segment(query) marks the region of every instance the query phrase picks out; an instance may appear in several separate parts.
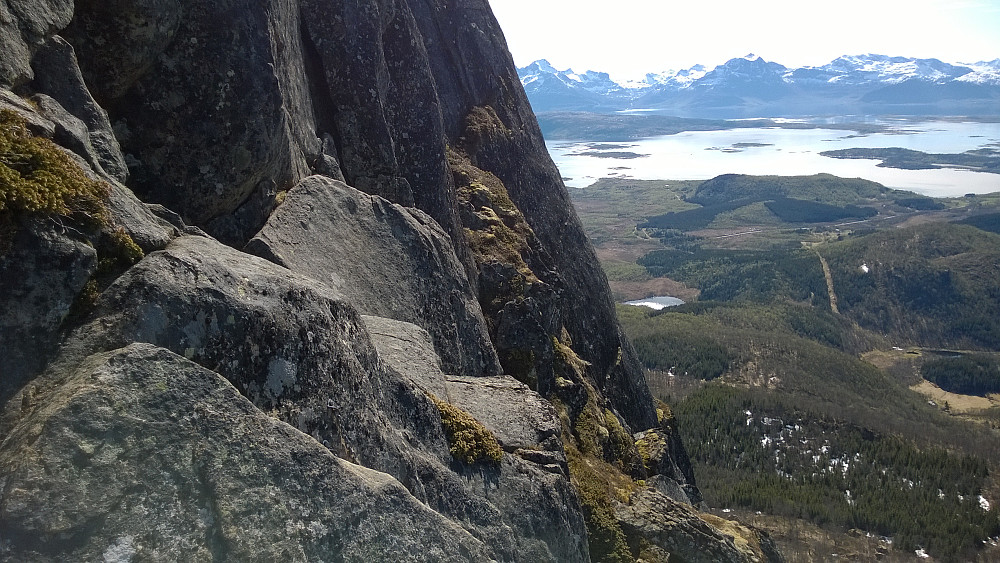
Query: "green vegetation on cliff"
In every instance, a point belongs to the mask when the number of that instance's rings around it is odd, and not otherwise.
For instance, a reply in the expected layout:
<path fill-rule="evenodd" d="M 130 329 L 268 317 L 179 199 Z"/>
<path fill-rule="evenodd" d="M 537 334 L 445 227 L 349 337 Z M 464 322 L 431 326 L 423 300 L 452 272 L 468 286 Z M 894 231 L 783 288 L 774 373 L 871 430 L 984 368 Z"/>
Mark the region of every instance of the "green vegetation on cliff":
<path fill-rule="evenodd" d="M 442 424 L 449 442 L 451 454 L 458 460 L 466 464 L 473 464 L 482 462 L 499 463 L 503 455 L 503 451 L 496 438 L 490 431 L 468 413 L 461 409 L 431 395 L 430 397 L 440 412 Z"/>
<path fill-rule="evenodd" d="M 111 193 L 108 184 L 91 179 L 69 156 L 50 140 L 31 134 L 24 119 L 14 112 L 5 109 L 0 111 L 0 214 L 34 213 L 69 216 L 77 213 L 102 222 L 107 220 L 105 201 Z"/>

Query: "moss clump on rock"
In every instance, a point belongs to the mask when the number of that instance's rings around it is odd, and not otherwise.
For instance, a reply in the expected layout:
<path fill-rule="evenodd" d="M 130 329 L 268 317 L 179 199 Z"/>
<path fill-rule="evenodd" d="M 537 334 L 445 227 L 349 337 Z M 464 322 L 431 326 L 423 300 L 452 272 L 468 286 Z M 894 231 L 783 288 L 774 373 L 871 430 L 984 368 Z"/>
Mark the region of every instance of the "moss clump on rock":
<path fill-rule="evenodd" d="M 99 255 L 98 272 L 100 276 L 116 275 L 135 264 L 145 256 L 142 249 L 121 226 L 110 230 L 107 234 L 106 243 L 101 245 L 98 250 Z"/>
<path fill-rule="evenodd" d="M 455 459 L 469 465 L 480 462 L 499 463 L 503 455 L 503 451 L 494 434 L 467 412 L 430 394 L 428 395 L 439 409 L 443 427 L 450 445 L 450 452 Z"/>
<path fill-rule="evenodd" d="M 478 263 L 499 262 L 510 265 L 524 278 L 522 284 L 538 283 L 538 279 L 525 260 L 535 237 L 534 233 L 510 197 L 502 181 L 494 175 L 473 165 L 466 154 L 454 149 L 448 149 L 448 160 L 456 185 L 459 202 L 464 206 L 463 222 L 467 241 Z"/>
<path fill-rule="evenodd" d="M 592 560 L 604 562 L 631 562 L 635 560 L 630 552 L 625 535 L 615 515 L 615 506 L 620 503 L 627 503 L 637 485 L 617 467 L 605 461 L 596 455 L 582 452 L 580 440 L 573 431 L 568 408 L 558 399 L 553 401 L 562 425 L 562 436 L 565 448 L 571 482 L 578 493 L 588 534 L 588 541 Z"/>
<path fill-rule="evenodd" d="M 563 340 L 553 336 L 551 338 L 554 356 L 555 360 L 564 367 L 572 371 L 576 378 L 582 379 L 585 377 L 586 369 L 591 364 L 580 358 L 571 347 L 571 344 L 564 343 L 563 341 L 568 339 L 567 331 L 563 327 Z"/>
<path fill-rule="evenodd" d="M 657 429 L 652 429 L 642 434 L 641 438 L 635 441 L 636 448 L 643 463 L 647 470 L 654 473 L 657 468 L 652 466 L 652 458 L 657 452 L 661 452 L 669 446 L 665 438 Z"/>
<path fill-rule="evenodd" d="M 29 132 L 26 121 L 18 114 L 9 110 L 0 110 L 0 215 L 21 214 L 42 214 L 68 216 L 82 215 L 103 224 L 107 222 L 107 212 L 105 201 L 110 195 L 110 187 L 105 183 L 91 179 L 71 158 L 49 139 L 34 136 Z"/>

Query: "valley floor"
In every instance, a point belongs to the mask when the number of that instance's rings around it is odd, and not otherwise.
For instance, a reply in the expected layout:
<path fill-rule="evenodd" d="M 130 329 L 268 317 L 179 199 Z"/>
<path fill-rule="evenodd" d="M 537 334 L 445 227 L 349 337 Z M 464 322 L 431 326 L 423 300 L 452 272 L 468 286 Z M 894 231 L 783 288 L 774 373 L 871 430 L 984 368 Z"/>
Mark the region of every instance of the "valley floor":
<path fill-rule="evenodd" d="M 619 301 L 669 294 L 688 303 L 659 311 L 620 305 L 619 315 L 646 368 L 650 390 L 676 414 L 710 511 L 769 532 L 789 561 L 866 560 L 994 560 L 1000 556 L 995 539 L 1000 532 L 996 508 L 1000 495 L 1000 397 L 992 392 L 975 395 L 947 389 L 950 380 L 928 381 L 954 357 L 986 362 L 986 380 L 1000 382 L 1000 237 L 995 234 L 1000 193 L 936 200 L 870 185 L 813 177 L 733 177 L 722 183 L 604 179 L 586 188 L 570 190 L 573 200 Z M 858 214 L 873 210 L 869 218 L 801 221 L 784 214 L 797 205 L 775 206 L 783 198 L 807 198 L 821 214 L 839 209 Z M 784 432 L 810 445 L 792 447 Z M 739 204 L 726 204 L 727 193 L 740 195 Z M 934 482 L 953 471 L 951 481 Z M 823 464 L 839 467 L 831 474 Z"/>

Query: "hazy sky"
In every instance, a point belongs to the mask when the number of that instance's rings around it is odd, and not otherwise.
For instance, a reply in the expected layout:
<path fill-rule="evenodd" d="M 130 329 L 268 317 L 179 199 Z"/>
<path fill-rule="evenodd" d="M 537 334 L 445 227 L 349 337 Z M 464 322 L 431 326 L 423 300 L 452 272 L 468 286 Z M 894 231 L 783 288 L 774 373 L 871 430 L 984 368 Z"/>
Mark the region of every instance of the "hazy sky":
<path fill-rule="evenodd" d="M 787 66 L 822 65 L 841 55 L 872 53 L 896 56 L 938 58 L 948 62 L 972 62 L 1000 58 L 1000 0 L 651 0 L 489 0 L 503 29 L 517 65 L 522 67 L 536 59 L 547 58 L 559 69 L 570 67 L 577 71 L 604 70 L 616 77 L 639 78 L 646 72 L 683 69 L 700 63 L 710 67 L 751 52 Z"/>

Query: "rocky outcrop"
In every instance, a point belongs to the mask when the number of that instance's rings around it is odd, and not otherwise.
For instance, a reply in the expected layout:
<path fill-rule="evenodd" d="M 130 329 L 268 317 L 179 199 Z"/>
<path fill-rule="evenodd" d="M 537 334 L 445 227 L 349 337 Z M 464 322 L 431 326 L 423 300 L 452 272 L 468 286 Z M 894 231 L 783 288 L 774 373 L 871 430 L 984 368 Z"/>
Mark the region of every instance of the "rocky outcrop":
<path fill-rule="evenodd" d="M 73 15 L 73 0 L 9 0 L 0 5 L 0 86 L 7 88 L 19 86 L 31 80 L 33 76 L 31 68 L 32 57 L 37 50 L 48 38 L 67 26 Z"/>
<path fill-rule="evenodd" d="M 676 559 L 689 562 L 703 562 L 708 563 L 753 561 L 778 563 L 782 560 L 769 537 L 735 523 L 710 515 L 696 513 L 689 505 L 674 502 L 659 492 L 651 489 L 646 489 L 633 495 L 628 503 L 619 504 L 616 514 L 633 552 L 645 561 L 666 561 Z"/>
<path fill-rule="evenodd" d="M 412 496 L 483 541 L 495 559 L 554 561 L 585 558 L 585 536 L 574 493 L 565 476 L 537 461 L 506 455 L 498 466 L 468 466 L 452 459 L 437 408 L 422 388 L 402 377 L 379 357 L 358 314 L 329 287 L 203 237 L 182 235 L 162 251 L 152 253 L 120 277 L 97 300 L 89 322 L 78 328 L 64 346 L 53 370 L 57 374 L 92 354 L 141 342 L 161 347 L 221 374 L 262 412 L 288 422 L 341 458 L 387 474 L 402 483 Z M 39 379 L 11 403 L 30 401 L 65 383 L 54 374 Z M 534 497 L 537 511 L 526 515 L 521 502 Z M 562 443 L 557 439 L 545 442 L 559 457 Z M 437 362 L 431 346 L 425 341 L 422 351 Z M 23 414 L 7 413 L 21 424 Z M 0 446 L 18 448 L 17 442 Z"/>
<path fill-rule="evenodd" d="M 455 255 L 451 241 L 434 220 L 421 211 L 394 204 L 378 196 L 371 196 L 334 180 L 319 175 L 305 179 L 289 191 L 263 228 L 247 245 L 247 250 L 297 272 L 322 281 L 362 313 L 415 323 L 429 331 L 447 372 L 473 375 L 495 375 L 501 371 L 478 302 L 466 277 L 466 271 Z"/>
<path fill-rule="evenodd" d="M 228 243 L 246 242 L 266 221 L 278 194 L 314 170 L 339 170 L 349 185 L 399 204 L 415 206 L 432 216 L 456 242 L 465 238 L 445 147 L 462 143 L 474 165 L 500 179 L 546 251 L 556 259 L 550 268 L 559 273 L 560 291 L 552 296 L 577 355 L 590 364 L 587 376 L 635 431 L 656 425 L 655 413 L 634 353 L 618 327 L 607 285 L 547 152 L 498 26 L 485 0 L 456 3 L 439 0 L 384 0 L 369 3 L 272 1 L 257 5 L 243 0 L 191 4 L 176 2 L 81 2 L 67 36 L 77 48 L 85 76 L 109 111 L 130 166 L 133 189 L 141 196 L 165 205 Z M 468 246 L 456 243 L 455 254 L 467 268 L 473 288 L 479 287 Z M 229 26 L 242 33 L 217 34 L 218 22 L 234 19 Z M 494 121 L 468 119 L 488 109 Z"/>
<path fill-rule="evenodd" d="M 558 304 L 561 320 L 572 340 L 574 352 L 590 364 L 588 376 L 635 430 L 656 426 L 655 410 L 633 350 L 618 326 L 607 282 L 574 211 L 560 177 L 545 148 L 544 142 L 516 72 L 501 31 L 485 1 L 451 2 L 423 1 L 425 8 L 413 10 L 424 40 L 440 99 L 446 134 L 457 146 L 459 138 L 473 165 L 496 176 L 504 185 L 512 201 L 522 213 L 544 249 L 550 253 L 562 283 Z M 473 31 L 454 35 L 456 28 Z"/>
<path fill-rule="evenodd" d="M 62 150 L 86 177 L 108 182 L 107 218 L 97 221 L 90 217 L 61 217 L 15 216 L 8 210 L 0 215 L 0 289 L 5 305 L 0 312 L 0 348 L 5 354 L 5 366 L 0 379 L 0 402 L 6 399 L 30 378 L 40 372 L 56 352 L 64 327 L 85 293 L 96 294 L 97 280 L 106 271 L 115 268 L 117 248 L 110 235 L 121 229 L 129 241 L 136 241 L 144 251 L 164 247 L 176 233 L 175 227 L 159 219 L 129 190 L 117 182 L 101 168 L 89 142 L 89 131 L 86 125 L 50 97 L 38 94 L 27 100 L 0 89 L 0 109 L 18 116 L 36 137 L 57 141 L 77 149 L 80 154 Z M 62 149 L 53 144 L 51 150 Z"/>
<path fill-rule="evenodd" d="M 567 481 L 568 469 L 560 435 L 561 427 L 557 413 L 550 403 L 510 376 L 479 377 L 448 375 L 441 371 L 427 333 L 415 325 L 387 319 L 365 316 L 364 321 L 381 357 L 414 385 L 468 412 L 494 434 L 506 454 L 500 474 L 490 478 L 495 489 L 486 484 L 492 501 L 509 520 L 516 537 L 523 537 L 519 560 L 545 560 L 553 553 L 559 561 L 586 560 L 587 546 L 579 504 Z M 533 507 L 530 511 L 523 510 L 526 505 Z M 517 469 L 508 471 L 508 464 Z"/>
<path fill-rule="evenodd" d="M 80 141 L 94 169 L 122 183 L 127 182 L 128 170 L 117 139 L 113 131 L 106 111 L 93 99 L 80 72 L 73 47 L 59 36 L 52 36 L 42 47 L 32 60 L 34 75 L 33 88 L 59 103 L 65 111 L 79 119 L 84 127 L 85 135 Z"/>
<path fill-rule="evenodd" d="M 304 157 L 294 144 L 277 77 L 268 6 L 245 0 L 210 2 L 120 0 L 115 2 L 77 2 L 73 24 L 64 33 L 77 51 L 84 77 L 101 105 L 107 109 L 128 164 L 132 189 L 144 200 L 165 205 L 193 223 L 230 242 L 248 238 L 265 220 L 276 192 L 306 173 Z M 219 33 L 221 21 L 233 33 Z"/>
<path fill-rule="evenodd" d="M 702 501 L 700 492 L 695 485 L 695 480 L 690 461 L 681 441 L 673 418 L 668 418 L 659 428 L 651 429 L 636 434 L 636 444 L 647 471 L 650 477 L 646 479 L 646 483 L 675 501 L 698 506 Z"/>
<path fill-rule="evenodd" d="M 588 561 L 595 534 L 611 537 L 616 555 L 639 555 L 638 535 L 652 534 L 660 550 L 689 550 L 701 540 L 728 557 L 724 537 L 661 523 L 669 499 L 639 495 L 616 515 L 614 497 L 641 489 L 637 481 L 657 473 L 694 501 L 693 479 L 676 435 L 644 460 L 631 434 L 657 426 L 656 412 L 634 355 L 615 319 L 610 293 L 544 145 L 487 0 L 262 0 L 76 0 L 0 2 L 0 109 L 15 112 L 33 136 L 51 139 L 72 157 L 74 175 L 106 183 L 106 199 L 88 214 L 59 209 L 48 215 L 0 206 L 0 350 L 8 360 L 0 377 L 0 558 L 7 560 L 180 559 Z M 492 448 L 486 457 L 465 455 L 479 440 Z"/>
<path fill-rule="evenodd" d="M 30 223 L 16 234 L 9 249 L 0 259 L 0 291 L 6 305 L 0 309 L 0 348 L 4 356 L 4 372 L 0 380 L 0 399 L 6 399 L 17 390 L 32 376 L 40 372 L 57 349 L 62 324 L 69 315 L 74 302 L 97 268 L 97 253 L 86 238 L 73 233 L 61 232 L 56 224 Z"/>

